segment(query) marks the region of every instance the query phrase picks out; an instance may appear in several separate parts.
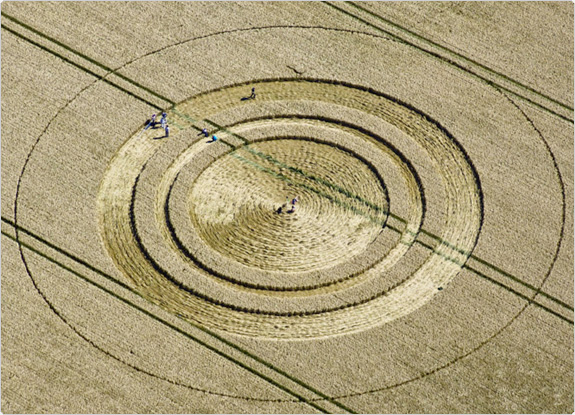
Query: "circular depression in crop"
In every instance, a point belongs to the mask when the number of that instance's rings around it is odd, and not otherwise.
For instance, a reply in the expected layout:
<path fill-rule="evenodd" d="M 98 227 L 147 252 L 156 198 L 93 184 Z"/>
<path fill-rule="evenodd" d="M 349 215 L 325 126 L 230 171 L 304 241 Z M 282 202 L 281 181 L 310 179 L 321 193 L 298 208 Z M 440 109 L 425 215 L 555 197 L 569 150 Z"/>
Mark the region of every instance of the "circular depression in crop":
<path fill-rule="evenodd" d="M 382 230 L 388 209 L 384 185 L 367 165 L 350 153 L 326 144 L 303 140 L 290 140 L 282 139 L 253 144 L 247 150 L 226 155 L 214 162 L 198 177 L 191 190 L 189 200 L 191 218 L 202 240 L 220 253 L 248 266 L 270 271 L 296 272 L 315 270 L 345 262 L 364 250 Z M 355 197 L 374 207 L 367 218 L 356 211 L 343 197 L 330 196 L 323 189 L 324 185 L 349 193 L 353 190 Z M 295 187 L 291 179 L 295 176 L 303 177 L 303 186 Z"/>
<path fill-rule="evenodd" d="M 352 85 L 314 80 L 272 80 L 257 82 L 257 101 L 246 103 L 242 98 L 245 88 L 240 84 L 197 95 L 178 105 L 169 114 L 183 124 L 168 140 L 141 139 L 139 132 L 125 144 L 113 160 L 102 182 L 99 204 L 104 241 L 114 261 L 146 298 L 181 316 L 207 326 L 249 336 L 279 338 L 319 337 L 363 330 L 405 316 L 425 304 L 459 272 L 474 248 L 481 222 L 482 208 L 478 178 L 465 153 L 449 133 L 420 112 L 383 94 Z M 435 169 L 434 191 L 442 193 L 441 203 L 426 211 L 421 184 L 408 158 L 376 134 L 348 119 L 307 118 L 278 113 L 278 103 L 285 109 L 298 102 L 305 102 L 308 109 L 327 105 L 332 113 L 341 113 L 341 107 L 364 113 L 409 137 L 425 161 Z M 413 246 L 419 236 L 424 217 L 442 226 L 438 235 L 426 233 L 434 242 L 423 251 L 415 252 Z M 220 140 L 191 139 L 200 129 L 197 123 L 210 123 Z M 232 114 L 236 122 L 228 128 L 210 120 L 223 114 Z M 272 116 L 254 117 L 255 113 L 269 113 L 271 107 L 277 112 Z M 291 199 L 298 197 L 293 213 Z"/>

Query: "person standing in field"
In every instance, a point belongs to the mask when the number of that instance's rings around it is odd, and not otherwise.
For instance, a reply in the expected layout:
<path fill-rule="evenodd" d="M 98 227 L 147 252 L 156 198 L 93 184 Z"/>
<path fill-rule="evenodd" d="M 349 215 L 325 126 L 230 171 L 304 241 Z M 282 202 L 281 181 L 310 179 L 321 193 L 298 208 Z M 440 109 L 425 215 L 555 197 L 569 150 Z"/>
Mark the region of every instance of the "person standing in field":
<path fill-rule="evenodd" d="M 217 141 L 217 137 L 214 135 L 212 135 L 212 140 L 210 141 L 214 142 Z"/>
<path fill-rule="evenodd" d="M 167 124 L 167 115 L 164 111 L 162 114 L 161 123 L 162 128 L 166 129 L 165 128 Z"/>
<path fill-rule="evenodd" d="M 165 137 L 169 137 L 169 127 L 167 124 L 164 129 L 165 129 Z"/>
<path fill-rule="evenodd" d="M 209 135 L 209 134 L 206 128 L 203 128 L 201 132 L 197 135 L 199 136 L 203 134 L 206 137 L 210 136 Z"/>
<path fill-rule="evenodd" d="M 250 96 L 242 97 L 241 100 L 242 101 L 250 100 L 255 99 L 256 96 L 255 91 L 255 87 L 253 87 L 251 91 L 251 95 Z"/>
<path fill-rule="evenodd" d="M 145 128 L 146 131 L 151 125 L 152 127 L 156 124 L 155 123 L 156 114 L 154 113 L 151 118 L 149 122 Z"/>

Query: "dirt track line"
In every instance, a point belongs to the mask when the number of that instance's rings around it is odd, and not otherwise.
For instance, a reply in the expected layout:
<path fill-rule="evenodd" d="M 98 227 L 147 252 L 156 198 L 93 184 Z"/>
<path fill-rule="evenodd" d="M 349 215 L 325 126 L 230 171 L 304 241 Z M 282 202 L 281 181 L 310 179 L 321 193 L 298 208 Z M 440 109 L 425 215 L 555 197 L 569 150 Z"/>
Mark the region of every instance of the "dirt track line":
<path fill-rule="evenodd" d="M 137 82 L 117 72 L 113 69 L 82 53 L 59 41 L 39 31 L 15 18 L 1 11 L 2 16 L 35 34 L 82 58 L 108 72 L 105 76 L 114 75 L 162 100 L 168 102 L 171 106 L 176 103 Z M 3 24 L 2 27 L 6 27 Z M 24 35 L 18 35 L 22 37 Z"/>
<path fill-rule="evenodd" d="M 369 10 L 364 7 L 358 5 L 357 2 L 349 1 L 345 2 L 384 22 L 422 41 L 440 49 L 486 71 L 502 78 L 519 87 L 535 94 L 570 111 L 574 111 L 574 108 L 540 92 L 502 73 L 496 71 L 476 61 L 450 49 L 420 35 Z"/>
<path fill-rule="evenodd" d="M 205 333 L 270 369 L 320 397 L 320 399 L 308 399 L 237 359 L 176 326 L 103 286 L 55 259 L 24 242 L 20 241 L 14 236 L 2 230 L 2 234 L 32 252 L 44 258 L 90 284 L 140 312 L 201 345 L 211 351 L 228 360 L 293 396 L 299 401 L 306 403 L 323 413 L 331 413 L 313 402 L 323 400 L 329 402 L 341 409 L 352 414 L 356 412 L 296 378 L 237 345 L 205 328 L 196 325 L 186 320 L 182 320 Z M 143 298 L 138 292 L 112 276 L 98 269 L 70 253 L 6 219 L 2 218 L 3 222 L 25 233 L 45 245 L 53 249 L 66 257 L 96 273 L 111 282 L 127 290 L 141 298 Z M 166 379 L 162 379 L 171 382 Z"/>
<path fill-rule="evenodd" d="M 74 62 L 62 55 L 26 37 L 3 25 L 2 28 L 29 42 L 38 47 L 60 58 L 78 68 L 96 77 L 112 86 L 117 88 L 135 98 L 159 110 L 164 109 L 156 105 L 145 99 L 98 74 L 85 67 Z M 48 36 L 2 12 L 2 16 L 14 21 L 34 33 L 72 52 L 104 69 L 109 70 L 111 74 L 114 70 L 78 52 L 64 44 Z M 533 290 L 536 288 L 529 284 L 491 264 L 472 255 L 470 258 L 478 261 L 504 276 L 513 280 Z M 129 78 L 122 75 L 121 78 L 151 94 L 175 106 L 175 102 L 134 81 Z M 391 36 L 395 37 L 404 43 L 411 44 L 396 36 L 352 14 L 329 3 L 324 3 L 362 21 L 367 24 L 376 28 Z M 207 119 L 203 121 L 208 123 L 221 130 L 229 133 L 246 143 L 246 139 L 230 131 L 216 123 Z M 539 294 L 543 295 L 558 304 L 572 310 L 573 308 L 567 304 L 547 294 L 540 291 Z M 513 92 L 463 68 L 465 71 L 479 77 L 497 88 L 505 90 L 507 92 L 517 95 Z M 446 246 L 454 248 L 452 245 L 438 237 L 422 229 L 421 233 L 426 234 L 434 239 L 441 240 Z M 174 107 L 174 112 L 182 118 L 186 119 L 191 123 L 198 122 L 187 115 L 176 112 Z M 433 55 L 433 53 L 420 48 L 418 49 Z M 190 126 L 197 130 L 202 130 L 194 125 Z M 439 59 L 446 60 L 440 56 L 437 55 Z M 454 62 L 447 62 L 453 64 L 457 66 Z M 400 217 L 395 218 L 401 221 Z M 417 48 L 419 48 L 415 45 L 411 45 Z"/>
<path fill-rule="evenodd" d="M 328 2 L 322 3 L 373 28 L 398 41 L 414 48 L 456 68 L 461 70 L 467 74 L 479 79 L 490 85 L 505 91 L 524 101 L 564 120 L 572 124 L 575 123 L 573 119 L 560 113 L 549 107 L 550 103 L 558 106 L 570 112 L 571 117 L 574 109 L 537 91 L 489 68 L 429 40 L 397 25 L 378 15 L 351 2 L 345 2 L 353 7 L 362 11 L 392 27 L 397 31 L 398 30 L 421 42 L 427 43 L 436 49 L 444 53 L 453 55 L 450 57 L 446 57 L 437 52 L 425 48 L 387 29 L 385 29 L 358 16 L 340 7 Z M 547 103 L 546 105 L 537 102 L 485 76 L 471 70 L 464 65 L 475 67 L 475 70 L 480 70 L 500 78 L 516 87 L 535 95 Z M 457 59 L 461 62 L 456 62 L 453 58 Z"/>
<path fill-rule="evenodd" d="M 533 291 L 538 291 L 538 288 L 528 283 L 496 266 L 472 254 L 469 257 L 468 262 L 475 261 L 511 280 L 516 282 Z M 423 229 L 420 230 L 420 235 L 424 235 L 432 239 L 437 242 L 442 243 L 448 246 L 459 253 L 466 254 L 466 253 L 455 246 L 443 240 L 439 237 Z M 574 307 L 544 292 L 539 292 L 539 294 L 547 298 L 561 306 L 574 312 Z M 401 218 L 397 219 L 401 221 Z"/>
<path fill-rule="evenodd" d="M 53 50 L 34 41 L 6 26 L 2 23 L 1 28 L 39 48 L 57 57 L 83 71 L 114 87 L 115 87 L 136 99 L 145 103 L 159 110 L 163 108 L 145 99 L 126 89 L 121 86 L 116 84 L 102 76 L 91 70 L 75 62 Z"/>

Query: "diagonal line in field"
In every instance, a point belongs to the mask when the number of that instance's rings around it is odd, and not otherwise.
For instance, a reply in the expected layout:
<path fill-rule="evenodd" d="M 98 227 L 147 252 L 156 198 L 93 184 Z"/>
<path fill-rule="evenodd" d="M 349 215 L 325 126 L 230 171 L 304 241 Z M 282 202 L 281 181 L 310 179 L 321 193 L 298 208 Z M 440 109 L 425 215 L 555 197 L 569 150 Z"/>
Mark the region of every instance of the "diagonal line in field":
<path fill-rule="evenodd" d="M 170 325 L 170 323 L 164 322 L 156 316 L 150 313 L 146 310 L 141 310 L 144 314 L 165 324 Z M 72 270 L 67 268 L 66 266 L 62 264 L 57 264 L 59 265 L 73 274 L 81 278 L 83 276 L 79 274 Z M 14 237 L 7 233 L 3 231 L 2 230 L 2 234 L 11 239 L 17 242 L 19 242 Z M 187 334 L 186 332 L 182 332 L 179 328 L 175 327 L 174 328 L 174 329 L 184 335 L 188 335 Z M 472 352 L 468 352 L 465 356 L 469 355 Z M 27 248 L 34 250 L 33 248 L 27 246 Z M 42 253 L 38 252 L 39 255 L 44 256 Z M 10 221 L 6 220 L 4 222 L 11 223 Z M 278 386 L 279 388 L 283 390 L 282 388 Z M 21 230 L 25 231 L 23 228 Z M 475 348 L 474 350 L 471 351 L 475 351 Z"/>
<path fill-rule="evenodd" d="M 91 75 L 131 96 L 136 99 L 145 103 L 159 110 L 163 108 L 145 99 L 126 89 L 121 86 L 116 84 L 102 76 L 91 70 L 71 60 L 55 51 L 52 50 L 34 41 L 6 26 L 2 23 L 1 28 L 30 43 L 31 44 L 57 57 L 83 71 Z"/>
<path fill-rule="evenodd" d="M 475 66 L 475 70 L 479 69 L 500 77 L 507 81 L 524 90 L 536 95 L 545 101 L 558 105 L 567 110 L 573 113 L 573 108 L 552 99 L 536 91 L 535 90 L 501 74 L 479 64 L 461 55 L 456 57 L 461 61 L 465 61 L 465 63 L 458 63 L 452 58 L 445 57 L 439 53 L 426 49 L 414 43 L 360 17 L 340 7 L 328 2 L 323 1 L 324 4 L 356 20 L 389 36 L 398 41 L 414 48 L 456 68 L 471 76 L 481 80 L 490 85 L 505 91 L 522 100 L 538 108 L 572 124 L 574 123 L 573 119 L 565 116 L 562 114 L 519 93 L 514 91 L 503 85 L 477 73 L 465 67 L 464 64 L 471 66 Z M 383 21 L 386 20 L 377 15 L 350 2 L 351 6 L 364 11 Z M 434 45 L 437 49 L 441 49 L 444 53 L 448 52 L 456 53 L 438 45 Z M 385 22 L 389 25 L 399 26 L 389 22 Z M 428 43 L 432 42 L 425 39 Z M 415 37 L 414 33 L 411 37 Z"/>
<path fill-rule="evenodd" d="M 287 165 L 269 155 L 254 150 L 249 147 L 249 140 L 227 128 L 207 119 L 203 121 L 215 127 L 220 131 L 223 131 L 237 138 L 246 144 L 245 148 L 251 153 L 273 163 L 312 180 L 325 185 L 347 196 L 358 200 L 367 206 L 377 211 L 382 211 L 383 209 L 340 187 L 330 182 L 307 173 L 299 168 Z M 424 229 L 420 229 L 419 233 L 429 237 L 441 244 L 463 255 L 469 256 L 469 260 L 474 260 L 507 278 L 516 282 L 563 307 L 573 311 L 573 307 L 566 303 L 542 291 L 538 291 L 536 287 L 530 284 L 492 264 L 474 255 L 469 255 L 469 253 Z M 288 181 L 295 185 L 299 185 L 321 196 L 326 197 L 337 205 L 347 208 L 347 204 L 324 194 L 313 188 L 290 181 L 287 177 L 267 169 L 237 155 L 233 155 L 238 159 L 249 163 L 255 166 L 262 171 L 272 174 L 277 178 L 284 181 Z M 200 122 L 185 114 L 179 111 L 175 107 L 171 110 L 177 115 L 191 123 L 190 127 L 201 130 L 193 124 Z M 486 275 L 465 264 L 462 264 L 455 259 L 436 252 L 436 254 L 444 258 L 461 266 L 465 266 L 480 276 Z M 381 220 L 352 207 L 352 211 L 368 218 L 373 222 L 381 222 Z M 398 221 L 407 224 L 406 220 L 396 215 L 392 212 L 388 212 L 389 216 Z M 489 277 L 486 276 L 486 279 L 507 288 L 512 292 L 517 293 L 512 288 L 505 286 Z M 433 250 L 434 248 L 424 244 L 418 239 L 415 241 Z M 397 229 L 387 225 L 390 229 L 401 232 Z M 404 232 L 411 233 L 407 228 Z M 517 295 L 524 297 L 521 293 Z"/>
<path fill-rule="evenodd" d="M 106 76 L 113 74 L 118 77 L 162 100 L 174 106 L 175 102 L 170 100 L 154 91 L 135 81 L 117 72 L 113 69 L 82 53 L 59 41 L 43 33 L 32 27 L 9 15 L 1 11 L 1 15 L 35 34 L 45 39 L 82 58 L 108 72 Z M 3 24 L 2 28 L 6 28 Z M 23 34 L 18 36 L 23 37 Z M 10 31 L 14 33 L 11 29 Z M 51 51 L 50 51 L 52 53 L 56 53 Z"/>
<path fill-rule="evenodd" d="M 477 61 L 467 57 L 453 50 L 441 45 L 391 21 L 369 10 L 353 1 L 346 1 L 346 3 L 384 22 L 389 25 L 398 29 L 403 32 L 443 51 L 467 62 L 503 79 L 542 98 L 560 106 L 565 109 L 572 111 L 574 111 L 574 108 L 538 91 L 531 87 L 520 82 Z"/>
<path fill-rule="evenodd" d="M 527 296 L 500 282 L 490 277 L 471 266 L 467 262 L 461 266 L 482 278 L 510 292 L 527 301 L 531 304 L 535 305 L 556 316 L 572 325 L 574 324 L 574 321 L 560 314 L 538 302 L 532 297 Z M 573 307 L 533 287 L 533 289 L 537 295 L 543 295 L 573 312 Z M 414 241 L 429 249 L 434 249 L 433 246 L 426 244 L 419 240 Z M 531 287 L 530 285 L 508 274 L 524 286 Z M 483 264 L 490 265 L 484 261 L 483 261 Z"/>
<path fill-rule="evenodd" d="M 217 128 L 215 132 L 222 131 L 242 141 L 246 145 L 242 148 L 254 155 L 306 178 L 317 183 L 328 187 L 352 199 L 354 199 L 377 212 L 385 212 L 384 208 L 373 203 L 331 182 L 307 173 L 296 167 L 290 166 L 274 158 L 270 155 L 260 152 L 250 147 L 250 142 L 244 137 L 208 119 L 204 119 L 203 121 Z M 302 184 L 292 183 L 303 187 L 323 197 L 325 197 L 337 204 L 346 208 L 349 208 L 360 215 L 369 217 L 370 220 L 384 224 L 386 222 L 373 217 L 350 206 L 332 197 L 313 188 L 309 188 Z M 189 126 L 199 131 L 202 130 L 194 124 L 199 122 L 186 114 L 179 111 L 176 106 L 170 109 L 177 115 L 191 123 Z M 401 222 L 407 224 L 406 220 L 399 217 L 391 212 L 387 212 L 388 215 Z M 252 163 L 248 160 L 234 153 L 234 157 L 245 162 Z M 287 179 L 285 176 L 274 173 L 276 177 L 282 177 Z M 257 168 L 263 171 L 267 171 L 261 165 Z M 228 145 L 233 147 L 229 142 L 224 142 Z M 446 246 L 451 246 L 447 242 Z M 257 164 L 253 163 L 254 167 Z"/>
<path fill-rule="evenodd" d="M 357 413 L 342 404 L 280 369 L 268 362 L 206 328 L 185 320 L 185 322 L 225 344 L 295 383 L 320 397 L 320 399 L 308 399 L 237 359 L 174 325 L 101 285 L 30 245 L 20 241 L 14 236 L 2 230 L 3 235 L 20 244 L 27 249 L 57 265 L 69 272 L 146 315 L 192 340 L 259 377 L 298 399 L 298 400 L 306 403 L 323 413 L 329 413 L 326 409 L 319 406 L 313 402 L 320 400 L 328 401 L 339 408 L 350 413 Z M 68 258 L 103 277 L 107 280 L 127 290 L 145 300 L 138 292 L 117 279 L 82 260 L 76 256 L 57 246 L 6 218 L 2 217 L 3 222 L 24 233 Z"/>
<path fill-rule="evenodd" d="M 81 69 L 119 89 L 133 97 L 161 110 L 162 108 L 146 100 L 97 74 L 90 70 L 49 49 L 2 25 L 3 28 L 30 42 L 44 50 L 57 56 L 69 63 Z M 472 255 L 470 259 L 476 260 L 496 272 L 548 298 L 558 304 L 573 311 L 573 307 L 541 291 L 539 291 L 533 286 L 491 264 Z M 102 68 L 106 68 L 111 71 L 113 70 L 109 68 L 63 44 L 22 23 L 19 23 L 33 32 L 86 59 L 90 62 L 93 62 Z M 422 229 L 420 233 L 438 241 L 448 247 L 456 251 L 466 255 L 462 250 L 437 236 L 430 233 Z M 123 79 L 151 94 L 159 97 L 163 100 L 174 105 L 174 101 L 170 100 L 130 79 L 122 75 Z M 206 118 L 204 121 L 215 127 L 232 135 L 247 144 L 248 142 L 245 138 Z M 198 122 L 189 116 L 178 111 L 173 106 L 172 110 L 182 118 L 192 123 L 191 127 L 197 130 L 202 130 L 192 124 Z M 341 11 L 363 21 L 367 24 L 377 28 L 377 27 L 368 22 L 341 9 Z M 390 212 L 390 216 L 405 223 L 407 222 L 403 219 L 398 217 Z M 17 20 L 3 13 L 3 16 L 15 21 Z M 332 7 L 338 8 L 330 3 L 324 3 Z M 230 143 L 224 143 L 226 144 L 233 147 Z M 503 86 L 499 88 L 506 90 Z M 437 56 L 443 60 L 442 56 Z"/>
<path fill-rule="evenodd" d="M 361 197 L 350 192 L 346 189 L 319 177 L 307 173 L 296 167 L 290 166 L 276 159 L 270 155 L 263 153 L 252 148 L 248 145 L 243 148 L 252 154 L 270 162 L 275 165 L 293 172 L 320 184 L 328 187 L 342 194 L 351 199 L 355 199 L 366 206 L 378 212 L 384 212 L 385 210 L 379 206 Z"/>
<path fill-rule="evenodd" d="M 355 214 L 366 217 L 372 222 L 384 227 L 386 220 L 375 217 L 354 207 L 353 206 L 342 201 L 337 198 L 330 195 L 303 183 L 297 183 L 281 173 L 278 173 L 255 162 L 249 160 L 233 152 L 231 156 L 248 165 L 250 165 L 265 173 L 269 174 L 278 179 L 310 191 L 318 195 L 327 199 L 333 203 L 347 210 L 351 211 Z M 383 209 L 379 208 L 382 212 Z"/>

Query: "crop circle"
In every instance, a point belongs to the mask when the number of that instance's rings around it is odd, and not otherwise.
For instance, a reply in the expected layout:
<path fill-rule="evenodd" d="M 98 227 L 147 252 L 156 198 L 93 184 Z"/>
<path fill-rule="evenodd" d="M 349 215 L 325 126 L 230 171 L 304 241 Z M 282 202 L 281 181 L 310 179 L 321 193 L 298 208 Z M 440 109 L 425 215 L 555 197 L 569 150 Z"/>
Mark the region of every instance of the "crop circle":
<path fill-rule="evenodd" d="M 267 106 L 291 100 L 318 102 L 332 106 L 344 106 L 365 112 L 402 131 L 421 147 L 441 177 L 446 202 L 441 216 L 446 218 L 439 243 L 412 273 L 385 285 L 386 276 L 410 249 L 423 221 L 424 199 L 420 188 L 407 190 L 411 200 L 405 209 L 406 219 L 393 213 L 394 199 L 387 202 L 383 174 L 352 158 L 353 150 L 346 148 L 348 141 L 323 129 L 324 137 L 300 120 L 291 120 L 292 125 L 264 118 L 244 129 L 216 126 L 220 141 L 191 140 L 189 146 L 177 152 L 160 140 L 148 141 L 135 136 L 122 147 L 110 167 L 101 185 L 100 214 L 104 240 L 113 259 L 146 297 L 173 312 L 207 326 L 250 336 L 281 338 L 317 337 L 361 330 L 390 321 L 409 313 L 423 305 L 456 275 L 470 254 L 477 238 L 481 220 L 481 201 L 477 178 L 466 156 L 447 132 L 418 112 L 382 94 L 349 85 L 315 80 L 270 80 L 257 82 L 258 100 L 247 104 L 241 99 L 241 86 L 237 85 L 202 94 L 178 105 L 173 111 L 194 125 L 195 119 L 207 120 L 229 111 L 263 111 Z M 242 281 L 233 275 L 241 268 L 257 268 L 277 279 L 310 278 L 306 273 L 328 267 L 345 270 L 337 281 L 303 287 L 317 289 L 304 296 L 297 296 L 298 286 L 278 291 L 269 282 L 251 283 L 260 291 L 246 292 L 233 284 L 212 282 L 210 265 L 186 261 L 184 271 L 193 278 L 179 278 L 173 266 L 163 264 L 164 258 L 155 248 L 161 240 L 141 236 L 137 217 L 145 217 L 145 228 L 159 228 L 174 252 L 185 244 L 172 243 L 168 236 L 183 228 L 161 218 L 181 214 L 187 210 L 189 224 L 199 236 L 191 243 L 208 245 L 208 252 L 217 251 L 237 268 L 220 266 L 217 272 L 229 281 Z M 172 163 L 163 169 L 161 181 L 149 190 L 156 201 L 156 217 L 136 212 L 150 210 L 139 207 L 137 186 L 148 169 L 154 170 L 154 161 L 165 151 L 174 153 Z M 358 251 L 365 251 L 379 235 L 393 228 L 384 221 L 388 211 L 402 227 L 394 229 L 398 237 L 385 249 L 380 245 L 372 253 L 376 258 L 368 269 L 346 271 L 346 265 Z M 290 129 L 307 130 L 309 141 L 281 139 L 269 140 L 269 129 L 285 132 Z M 414 187 L 414 174 L 399 156 L 386 160 L 403 173 L 403 181 Z M 187 208 L 170 208 L 170 197 L 178 181 L 183 195 L 179 198 Z M 289 198 L 301 195 L 293 213 L 277 213 L 285 193 L 288 199 L 283 208 L 290 208 Z M 371 145 L 389 154 L 383 139 L 373 136 Z M 346 294 L 347 300 L 332 301 L 330 294 L 335 291 Z M 363 206 L 345 206 L 351 199 Z"/>

